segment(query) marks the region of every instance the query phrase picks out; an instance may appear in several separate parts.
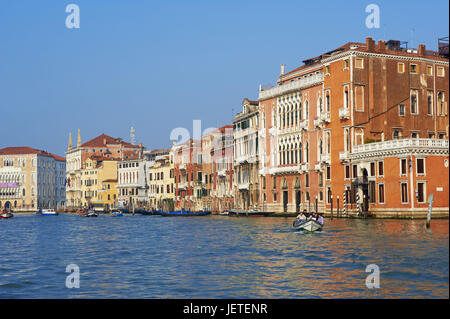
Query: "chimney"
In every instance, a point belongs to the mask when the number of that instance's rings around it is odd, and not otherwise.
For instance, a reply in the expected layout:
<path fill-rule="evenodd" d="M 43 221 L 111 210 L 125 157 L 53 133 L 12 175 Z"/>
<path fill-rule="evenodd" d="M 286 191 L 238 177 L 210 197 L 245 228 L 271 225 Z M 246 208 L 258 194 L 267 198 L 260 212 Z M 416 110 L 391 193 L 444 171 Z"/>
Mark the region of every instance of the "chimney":
<path fill-rule="evenodd" d="M 81 145 L 81 138 L 80 129 L 78 129 L 78 134 L 77 143 L 77 147 L 80 147 Z"/>
<path fill-rule="evenodd" d="M 368 52 L 373 52 L 375 47 L 375 43 L 373 39 L 371 37 L 367 37 L 366 40 L 366 47 Z"/>
<path fill-rule="evenodd" d="M 68 150 L 71 150 L 72 148 L 72 141 L 71 132 L 69 132 L 69 141 Z"/>
<path fill-rule="evenodd" d="M 426 46 L 424 44 L 420 44 L 418 47 L 418 55 L 424 57 L 426 54 Z"/>
<path fill-rule="evenodd" d="M 285 73 L 285 64 L 281 64 L 281 74 L 279 75 L 284 75 Z"/>
<path fill-rule="evenodd" d="M 378 51 L 381 52 L 385 52 L 386 46 L 385 41 L 383 40 L 379 40 L 378 43 Z"/>
<path fill-rule="evenodd" d="M 106 138 L 103 138 L 103 145 L 107 146 L 106 145 Z"/>

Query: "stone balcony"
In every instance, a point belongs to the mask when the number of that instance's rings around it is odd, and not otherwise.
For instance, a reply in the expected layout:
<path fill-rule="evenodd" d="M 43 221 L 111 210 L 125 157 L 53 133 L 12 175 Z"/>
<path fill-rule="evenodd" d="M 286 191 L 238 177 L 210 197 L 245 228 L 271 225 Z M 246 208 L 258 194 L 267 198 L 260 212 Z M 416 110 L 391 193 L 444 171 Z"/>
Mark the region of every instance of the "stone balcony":
<path fill-rule="evenodd" d="M 238 186 L 239 190 L 249 190 L 250 184 L 249 182 L 244 182 L 246 183 L 238 183 Z"/>
<path fill-rule="evenodd" d="M 185 182 L 180 182 L 182 183 L 178 183 L 178 189 L 186 189 L 188 185 L 187 184 L 189 183 Z"/>
<path fill-rule="evenodd" d="M 309 163 L 304 163 L 300 165 L 300 171 L 303 172 L 307 172 L 309 169 Z"/>
<path fill-rule="evenodd" d="M 399 155 L 418 154 L 416 153 L 424 154 L 449 155 L 449 139 L 437 139 L 415 138 L 406 138 L 404 139 L 397 139 L 352 146 L 352 151 L 349 155 L 349 159 L 355 160 L 383 156 L 388 156 L 390 157 Z"/>
<path fill-rule="evenodd" d="M 294 173 L 298 173 L 300 170 L 300 165 L 288 165 L 286 166 L 279 166 L 273 167 L 269 169 L 269 174 L 273 175 L 278 174 Z"/>
<path fill-rule="evenodd" d="M 339 118 L 342 119 L 349 119 L 350 113 L 349 108 L 344 107 L 339 109 Z"/>
<path fill-rule="evenodd" d="M 343 151 L 339 153 L 339 157 L 340 161 L 343 161 L 344 162 L 349 160 L 349 156 L 350 152 L 346 151 Z"/>
<path fill-rule="evenodd" d="M 323 153 L 325 154 L 320 154 L 320 162 L 325 163 L 329 163 L 330 161 L 330 154 L 327 154 Z"/>
<path fill-rule="evenodd" d="M 318 73 L 308 77 L 281 85 L 265 90 L 261 90 L 259 93 L 259 100 L 265 100 L 270 98 L 297 91 L 301 89 L 320 84 L 323 82 L 323 73 Z"/>
<path fill-rule="evenodd" d="M 303 120 L 301 121 L 300 122 L 300 126 L 299 124 L 300 129 L 307 130 L 308 128 L 309 121 L 307 120 Z"/>
<path fill-rule="evenodd" d="M 319 115 L 321 116 L 319 117 L 321 121 L 328 123 L 330 123 L 330 113 L 328 112 L 323 112 Z"/>
<path fill-rule="evenodd" d="M 322 120 L 320 118 L 316 118 L 315 120 L 314 118 L 314 127 L 320 127 L 322 123 Z"/>
<path fill-rule="evenodd" d="M 222 169 L 217 171 L 218 176 L 225 177 L 226 175 L 226 169 Z"/>
<path fill-rule="evenodd" d="M 321 169 L 321 164 L 320 163 L 316 163 L 314 167 L 314 168 L 316 171 L 320 171 Z"/>

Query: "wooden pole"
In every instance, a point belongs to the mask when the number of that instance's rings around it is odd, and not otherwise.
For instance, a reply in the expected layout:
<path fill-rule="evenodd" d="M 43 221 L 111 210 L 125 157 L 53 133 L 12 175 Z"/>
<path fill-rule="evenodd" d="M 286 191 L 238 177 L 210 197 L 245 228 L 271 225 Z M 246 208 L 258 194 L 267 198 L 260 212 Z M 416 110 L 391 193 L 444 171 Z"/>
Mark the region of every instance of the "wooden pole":
<path fill-rule="evenodd" d="M 337 216 L 338 218 L 340 213 L 339 210 L 339 196 L 337 196 Z"/>
<path fill-rule="evenodd" d="M 430 228 L 431 219 L 432 209 L 433 197 L 434 197 L 432 192 L 429 196 L 428 201 L 429 202 L 428 211 L 427 217 L 426 228 Z"/>
<path fill-rule="evenodd" d="M 331 195 L 331 219 L 333 219 L 333 195 Z"/>

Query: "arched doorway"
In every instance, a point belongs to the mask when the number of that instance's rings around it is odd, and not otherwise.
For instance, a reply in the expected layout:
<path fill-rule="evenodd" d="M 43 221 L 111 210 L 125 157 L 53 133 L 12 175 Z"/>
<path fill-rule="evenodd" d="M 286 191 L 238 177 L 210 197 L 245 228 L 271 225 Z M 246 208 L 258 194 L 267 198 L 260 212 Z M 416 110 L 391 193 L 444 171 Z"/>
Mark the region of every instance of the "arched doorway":
<path fill-rule="evenodd" d="M 6 203 L 5 201 L 4 209 L 6 210 L 10 210 L 11 208 L 11 204 L 8 200 Z"/>

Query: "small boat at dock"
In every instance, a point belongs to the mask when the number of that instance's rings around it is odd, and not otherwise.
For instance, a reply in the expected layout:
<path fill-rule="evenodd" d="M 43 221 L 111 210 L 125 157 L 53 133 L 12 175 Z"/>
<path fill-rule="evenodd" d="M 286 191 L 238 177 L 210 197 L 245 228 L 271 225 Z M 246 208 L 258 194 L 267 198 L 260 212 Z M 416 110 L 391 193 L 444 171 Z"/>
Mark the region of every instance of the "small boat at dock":
<path fill-rule="evenodd" d="M 273 212 L 267 212 L 259 211 L 252 209 L 247 211 L 243 210 L 229 210 L 228 212 L 228 216 L 233 216 L 252 217 L 265 217 L 274 214 Z"/>

